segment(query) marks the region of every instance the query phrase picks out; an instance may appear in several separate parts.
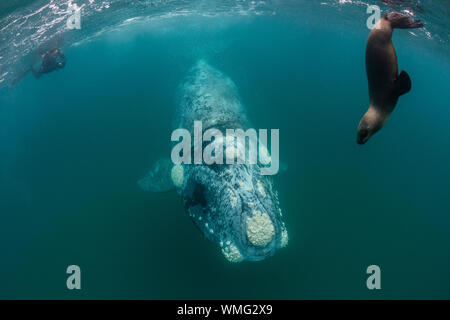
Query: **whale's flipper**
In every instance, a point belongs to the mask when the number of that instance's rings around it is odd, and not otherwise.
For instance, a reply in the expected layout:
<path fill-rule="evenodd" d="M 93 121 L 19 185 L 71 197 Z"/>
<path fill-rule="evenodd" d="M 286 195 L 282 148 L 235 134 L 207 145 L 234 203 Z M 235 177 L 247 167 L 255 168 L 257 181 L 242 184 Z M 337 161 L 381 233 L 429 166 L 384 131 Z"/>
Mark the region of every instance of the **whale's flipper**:
<path fill-rule="evenodd" d="M 407 93 L 411 90 L 411 81 L 409 76 L 407 72 L 403 71 L 402 70 L 400 74 L 398 77 L 395 82 L 395 90 L 398 96 L 400 96 Z"/>
<path fill-rule="evenodd" d="M 175 189 L 176 187 L 172 178 L 172 172 L 174 168 L 174 165 L 171 160 L 167 158 L 164 158 L 157 161 L 153 167 L 147 174 L 147 175 L 138 181 L 138 185 L 145 191 L 158 192 L 167 192 Z"/>

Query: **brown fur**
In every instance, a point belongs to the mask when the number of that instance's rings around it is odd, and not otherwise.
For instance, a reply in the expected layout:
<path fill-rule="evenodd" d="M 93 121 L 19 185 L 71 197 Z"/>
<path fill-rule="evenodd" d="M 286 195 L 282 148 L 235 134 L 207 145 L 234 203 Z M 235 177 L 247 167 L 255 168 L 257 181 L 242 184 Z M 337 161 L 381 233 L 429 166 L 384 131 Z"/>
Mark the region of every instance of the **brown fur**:
<path fill-rule="evenodd" d="M 357 140 L 358 144 L 365 144 L 371 136 L 381 129 L 396 106 L 399 96 L 406 93 L 410 90 L 411 85 L 409 77 L 406 72 L 402 72 L 399 77 L 398 70 L 398 65 L 396 52 L 392 40 L 393 28 L 416 28 L 422 26 L 419 22 L 398 13 L 392 13 L 384 16 L 370 32 L 366 48 L 366 69 L 369 87 L 369 94 L 370 104 L 368 110 L 359 123 Z"/>

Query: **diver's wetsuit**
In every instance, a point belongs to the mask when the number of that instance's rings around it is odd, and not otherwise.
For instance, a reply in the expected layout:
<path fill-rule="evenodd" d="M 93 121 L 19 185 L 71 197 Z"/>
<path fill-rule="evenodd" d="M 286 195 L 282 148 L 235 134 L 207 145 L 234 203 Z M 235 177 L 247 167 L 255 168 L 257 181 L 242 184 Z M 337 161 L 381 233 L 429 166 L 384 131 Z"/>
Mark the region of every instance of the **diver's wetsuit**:
<path fill-rule="evenodd" d="M 46 52 L 40 53 L 42 57 L 42 65 L 37 72 L 32 66 L 28 69 L 21 73 L 12 83 L 12 85 L 16 85 L 19 81 L 31 71 L 36 78 L 40 78 L 41 74 L 49 73 L 56 70 L 64 68 L 66 63 L 66 59 L 63 53 L 57 48 L 51 50 Z"/>
<path fill-rule="evenodd" d="M 34 70 L 33 66 L 31 69 L 35 77 L 38 78 L 43 74 L 51 72 L 65 67 L 66 59 L 64 55 L 60 50 L 56 48 L 46 53 L 45 54 L 42 59 L 43 59 L 42 64 L 38 71 Z"/>

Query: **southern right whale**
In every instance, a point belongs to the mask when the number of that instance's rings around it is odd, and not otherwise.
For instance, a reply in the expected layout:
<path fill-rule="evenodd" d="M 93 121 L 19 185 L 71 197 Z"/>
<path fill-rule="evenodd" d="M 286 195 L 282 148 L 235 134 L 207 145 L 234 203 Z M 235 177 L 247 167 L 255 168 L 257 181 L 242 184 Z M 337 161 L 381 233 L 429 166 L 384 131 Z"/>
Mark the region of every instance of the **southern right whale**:
<path fill-rule="evenodd" d="M 261 173 L 263 164 L 223 164 L 219 165 L 193 164 L 174 164 L 169 158 L 157 161 L 152 170 L 138 183 L 144 190 L 161 192 L 176 189 L 182 198 L 185 209 L 195 224 L 205 236 L 219 247 L 226 259 L 233 262 L 262 260 L 274 254 L 278 249 L 287 245 L 288 235 L 282 216 L 277 194 L 270 177 Z M 202 60 L 194 65 L 178 88 L 178 99 L 174 128 L 185 128 L 193 133 L 195 121 L 201 121 L 204 129 L 213 128 L 223 131 L 227 129 L 247 129 L 249 125 L 245 109 L 240 100 L 236 86 L 231 79 Z M 246 153 L 246 146 L 226 138 L 221 141 L 213 140 L 209 145 L 220 143 L 237 150 L 238 156 Z"/>

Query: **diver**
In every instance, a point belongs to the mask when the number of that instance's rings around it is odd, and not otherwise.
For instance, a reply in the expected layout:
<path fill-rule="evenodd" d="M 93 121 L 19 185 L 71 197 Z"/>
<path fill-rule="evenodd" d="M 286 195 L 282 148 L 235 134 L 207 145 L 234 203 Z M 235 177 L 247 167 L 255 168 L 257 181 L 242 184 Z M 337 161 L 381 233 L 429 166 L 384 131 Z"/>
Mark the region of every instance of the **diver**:
<path fill-rule="evenodd" d="M 39 52 L 42 59 L 42 63 L 40 67 L 37 71 L 34 68 L 32 63 L 30 68 L 25 71 L 16 78 L 12 83 L 12 86 L 16 84 L 25 76 L 31 71 L 36 79 L 40 78 L 44 74 L 48 73 L 64 68 L 66 63 L 66 59 L 64 55 L 58 47 L 56 47 L 46 52 Z"/>
<path fill-rule="evenodd" d="M 32 64 L 30 68 L 35 78 L 39 78 L 42 74 L 48 73 L 64 68 L 64 67 L 66 63 L 66 59 L 64 55 L 60 50 L 59 48 L 55 48 L 50 51 L 45 53 L 42 58 L 42 62 L 41 66 L 38 71 L 35 70 Z"/>

